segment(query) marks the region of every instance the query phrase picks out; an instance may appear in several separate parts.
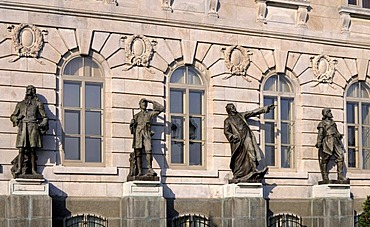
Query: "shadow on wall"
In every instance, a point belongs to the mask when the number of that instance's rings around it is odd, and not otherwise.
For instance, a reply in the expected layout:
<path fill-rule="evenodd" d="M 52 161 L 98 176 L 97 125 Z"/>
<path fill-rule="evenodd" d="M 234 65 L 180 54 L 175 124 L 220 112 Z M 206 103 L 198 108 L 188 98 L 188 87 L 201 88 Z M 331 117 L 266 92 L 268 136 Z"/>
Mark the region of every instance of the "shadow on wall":
<path fill-rule="evenodd" d="M 64 223 L 63 222 L 64 218 L 69 217 L 71 216 L 71 212 L 67 209 L 66 204 L 66 200 L 68 196 L 66 193 L 61 190 L 51 183 L 49 183 L 49 187 L 50 193 L 49 193 L 52 199 L 52 226 L 55 227 L 64 227 Z"/>

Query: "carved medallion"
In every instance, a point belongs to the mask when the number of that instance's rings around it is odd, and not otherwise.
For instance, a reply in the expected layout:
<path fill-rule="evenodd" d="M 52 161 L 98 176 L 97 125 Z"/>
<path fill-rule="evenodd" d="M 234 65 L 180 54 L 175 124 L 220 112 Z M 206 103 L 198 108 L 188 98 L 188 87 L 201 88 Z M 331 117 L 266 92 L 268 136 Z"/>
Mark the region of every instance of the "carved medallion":
<path fill-rule="evenodd" d="M 336 68 L 337 60 L 333 59 L 326 55 L 321 54 L 315 57 L 311 57 L 311 63 L 313 72 L 316 77 L 318 83 L 327 83 L 331 84 L 332 83 Z"/>
<path fill-rule="evenodd" d="M 44 40 L 42 31 L 39 30 L 36 26 L 32 25 L 24 24 L 19 24 L 21 25 L 15 27 L 13 26 L 9 27 L 9 31 L 13 32 L 12 33 L 12 37 L 11 37 L 13 41 L 14 47 L 19 57 L 11 61 L 13 62 L 17 60 L 22 57 L 28 57 L 37 58 L 44 44 Z"/>
<path fill-rule="evenodd" d="M 123 37 L 121 38 L 125 41 L 124 46 L 124 47 L 126 54 L 126 56 L 129 62 L 124 64 L 126 64 L 130 66 L 124 70 L 128 70 L 135 66 L 144 67 L 148 67 L 152 58 L 154 53 L 154 49 L 152 48 L 158 43 L 155 41 L 151 41 L 146 37 L 142 35 L 134 35 L 130 37 Z"/>
<path fill-rule="evenodd" d="M 225 63 L 226 67 L 230 70 L 231 75 L 228 78 L 232 76 L 245 76 L 248 68 L 250 64 L 250 55 L 252 55 L 252 53 L 248 50 L 238 45 L 234 46 L 232 46 L 225 49 L 226 48 L 223 49 L 225 58 Z"/>

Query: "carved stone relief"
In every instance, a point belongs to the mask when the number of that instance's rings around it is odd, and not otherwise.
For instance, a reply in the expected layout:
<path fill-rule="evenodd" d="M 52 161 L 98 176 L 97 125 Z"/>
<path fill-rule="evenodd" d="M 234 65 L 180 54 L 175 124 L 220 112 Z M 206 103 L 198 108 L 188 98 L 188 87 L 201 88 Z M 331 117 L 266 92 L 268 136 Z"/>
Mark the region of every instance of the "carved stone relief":
<path fill-rule="evenodd" d="M 209 4 L 208 15 L 211 16 L 218 17 L 218 10 L 219 0 L 209 0 Z"/>
<path fill-rule="evenodd" d="M 345 12 L 340 12 L 341 19 L 342 23 L 342 27 L 341 32 L 344 33 L 348 33 L 349 31 L 350 26 L 351 22 L 351 15 L 349 13 Z"/>
<path fill-rule="evenodd" d="M 299 6 L 299 7 L 297 11 L 297 16 L 296 21 L 297 19 L 296 23 L 298 27 L 307 27 L 307 23 L 305 22 L 307 22 L 308 14 L 308 10 L 306 6 Z"/>
<path fill-rule="evenodd" d="M 267 7 L 266 0 L 256 0 L 257 6 L 257 20 L 256 18 L 257 22 L 267 23 L 266 22 L 266 13 Z"/>
<path fill-rule="evenodd" d="M 9 62 L 14 62 L 23 57 L 27 57 L 38 58 L 40 52 L 44 44 L 43 31 L 46 35 L 48 33 L 39 29 L 34 25 L 25 24 L 21 24 L 17 26 L 9 26 L 7 30 L 11 33 L 11 37 L 13 42 L 14 48 L 18 55 L 18 57 Z M 37 62 L 42 63 L 41 60 Z"/>
<path fill-rule="evenodd" d="M 311 57 L 311 64 L 313 72 L 316 77 L 317 83 L 315 86 L 320 83 L 326 83 L 330 84 L 332 83 L 336 68 L 337 60 L 333 59 L 326 55 L 320 54 L 322 55 L 314 56 L 316 57 Z"/>
<path fill-rule="evenodd" d="M 135 66 L 144 67 L 148 67 L 153 56 L 154 52 L 154 48 L 153 48 L 157 43 L 157 42 L 153 40 L 151 41 L 146 37 L 142 35 L 134 35 L 130 37 L 125 36 L 121 37 L 121 39 L 124 43 L 124 48 L 126 55 L 127 58 L 129 62 L 124 64 L 129 66 L 123 70 L 128 70 Z"/>
<path fill-rule="evenodd" d="M 223 79 L 227 79 L 233 76 L 245 76 L 248 68 L 250 64 L 250 55 L 252 55 L 252 53 L 248 50 L 241 46 L 237 45 L 226 48 L 223 48 L 222 50 L 224 54 L 225 60 L 225 65 L 229 70 L 231 74 L 231 75 L 228 76 Z"/>

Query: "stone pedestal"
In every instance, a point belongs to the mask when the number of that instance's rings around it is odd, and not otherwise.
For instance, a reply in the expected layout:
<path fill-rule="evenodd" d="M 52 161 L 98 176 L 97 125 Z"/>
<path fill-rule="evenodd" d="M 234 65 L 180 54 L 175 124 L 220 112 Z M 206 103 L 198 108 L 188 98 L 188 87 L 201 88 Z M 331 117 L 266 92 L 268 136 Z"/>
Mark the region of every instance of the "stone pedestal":
<path fill-rule="evenodd" d="M 353 201 L 350 197 L 350 184 L 325 184 L 323 185 L 314 185 L 312 189 L 312 223 L 311 221 L 312 226 L 326 226 L 330 227 L 347 226 L 354 226 L 353 209 Z"/>
<path fill-rule="evenodd" d="M 223 210 L 222 216 L 223 220 L 223 226 L 266 226 L 266 211 L 267 213 L 266 202 L 263 196 L 263 185 L 260 183 L 239 183 L 237 184 L 232 184 L 224 185 L 224 198 L 222 202 Z"/>
<path fill-rule="evenodd" d="M 18 178 L 16 179 L 12 179 L 9 183 L 10 195 L 6 198 L 5 205 L 6 209 L 5 222 L 5 227 L 41 226 L 46 227 L 52 226 L 52 200 L 49 194 L 49 184 L 43 179 L 22 179 Z"/>
<path fill-rule="evenodd" d="M 159 181 L 133 181 L 131 182 L 127 182 L 123 184 L 123 188 L 122 211 L 122 219 L 123 226 L 131 227 L 142 226 L 166 226 L 166 201 L 163 195 L 163 190 L 161 185 Z"/>

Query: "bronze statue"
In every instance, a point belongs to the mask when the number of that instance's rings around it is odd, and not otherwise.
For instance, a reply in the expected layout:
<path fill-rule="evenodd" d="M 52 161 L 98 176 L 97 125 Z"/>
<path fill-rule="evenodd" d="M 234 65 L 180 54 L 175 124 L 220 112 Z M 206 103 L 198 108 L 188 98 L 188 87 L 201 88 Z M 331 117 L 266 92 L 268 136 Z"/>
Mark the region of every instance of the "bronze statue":
<path fill-rule="evenodd" d="M 267 113 L 275 108 L 274 105 L 267 106 L 250 111 L 242 112 L 238 112 L 234 104 L 230 103 L 225 107 L 228 115 L 224 122 L 224 133 L 231 145 L 231 156 L 230 167 L 233 173 L 233 179 L 229 181 L 230 183 L 247 182 L 260 182 L 266 173 L 268 169 L 266 166 L 261 172 L 257 170 L 258 163 L 261 159 L 258 145 L 256 139 L 247 122 L 247 119 L 251 117 L 257 116 L 263 113 Z"/>
<path fill-rule="evenodd" d="M 164 111 L 164 106 L 155 101 L 151 101 L 144 98 L 140 100 L 139 104 L 141 111 L 133 116 L 130 125 L 131 134 L 134 136 L 133 140 L 133 144 L 134 152 L 130 154 L 130 171 L 128 179 L 135 176 L 140 177 L 134 179 L 139 179 L 143 175 L 142 160 L 142 151 L 144 148 L 148 171 L 145 175 L 147 177 L 154 177 L 158 174 L 153 170 L 152 165 L 152 146 L 151 139 L 154 133 L 151 129 L 151 123 L 154 118 Z M 153 110 L 147 110 L 148 103 L 153 103 Z"/>
<path fill-rule="evenodd" d="M 25 99 L 20 102 L 18 102 L 14 111 L 10 118 L 13 123 L 13 127 L 18 126 L 18 131 L 16 143 L 16 146 L 19 150 L 19 154 L 12 162 L 13 166 L 12 169 L 12 173 L 15 178 L 25 174 L 39 175 L 37 172 L 37 166 L 36 162 L 37 158 L 35 149 L 42 148 L 42 135 L 45 134 L 48 129 L 48 118 L 45 111 L 43 103 L 38 98 L 36 95 L 36 88 L 32 85 L 28 85 L 26 88 L 26 94 Z"/>
<path fill-rule="evenodd" d="M 333 155 L 337 164 L 337 169 L 338 181 L 348 181 L 344 176 L 343 172 L 344 164 L 343 166 L 344 156 L 344 148 L 341 140 L 343 137 L 343 135 L 339 133 L 336 123 L 333 120 L 333 116 L 330 108 L 324 108 L 322 111 L 322 121 L 317 125 L 318 133 L 316 147 L 319 148 L 319 160 L 320 168 L 322 176 L 323 183 L 329 183 L 328 170 L 328 162 Z"/>

